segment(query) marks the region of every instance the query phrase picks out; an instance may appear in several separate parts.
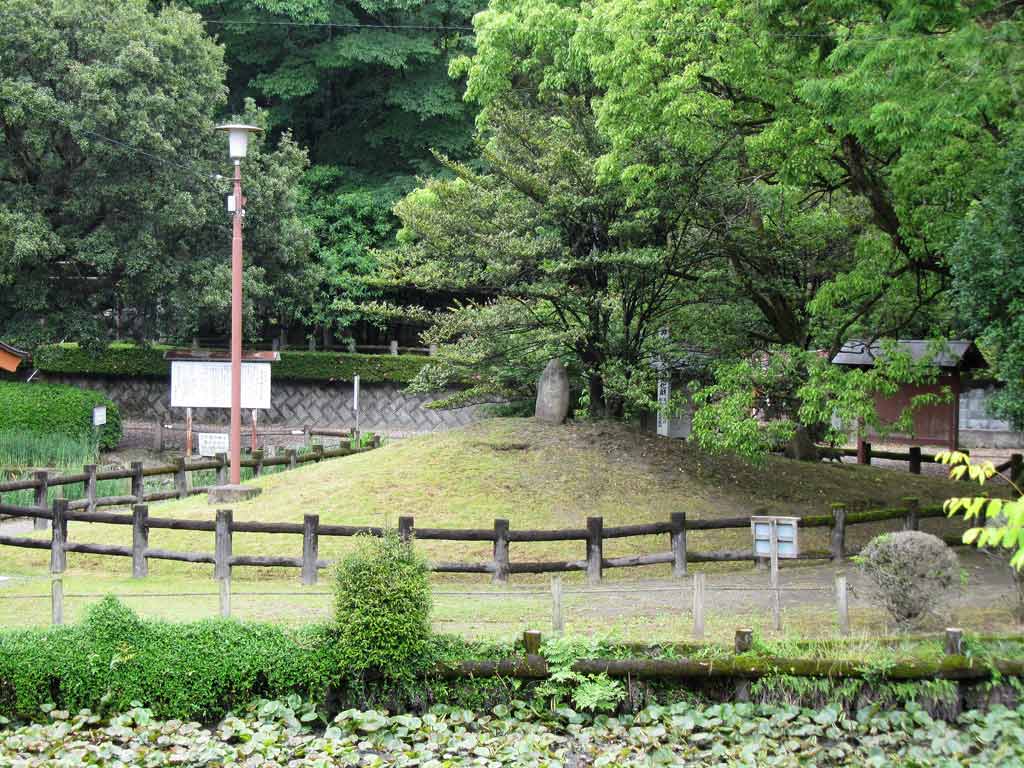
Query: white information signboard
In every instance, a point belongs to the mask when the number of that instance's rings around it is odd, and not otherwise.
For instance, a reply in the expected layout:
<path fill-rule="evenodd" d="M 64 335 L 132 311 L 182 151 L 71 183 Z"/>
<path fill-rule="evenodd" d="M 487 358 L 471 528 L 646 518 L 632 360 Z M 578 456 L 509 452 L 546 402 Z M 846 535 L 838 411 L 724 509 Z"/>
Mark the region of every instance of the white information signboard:
<path fill-rule="evenodd" d="M 96 406 L 93 408 L 92 419 L 93 426 L 98 427 L 107 424 L 107 410 L 106 406 Z"/>
<path fill-rule="evenodd" d="M 754 553 L 756 557 L 767 558 L 771 557 L 773 542 L 777 547 L 777 557 L 781 559 L 790 559 L 797 558 L 799 553 L 797 535 L 799 518 L 793 517 L 765 516 L 751 516 L 751 522 L 754 546 Z"/>
<path fill-rule="evenodd" d="M 174 360 L 171 364 L 171 408 L 231 408 L 231 362 L 194 361 Z M 271 400 L 271 365 L 267 363 L 241 363 L 241 409 L 269 409 Z"/>
<path fill-rule="evenodd" d="M 197 433 L 198 439 L 198 452 L 200 456 L 213 457 L 220 453 L 229 454 L 230 436 L 226 433 L 201 433 Z"/>

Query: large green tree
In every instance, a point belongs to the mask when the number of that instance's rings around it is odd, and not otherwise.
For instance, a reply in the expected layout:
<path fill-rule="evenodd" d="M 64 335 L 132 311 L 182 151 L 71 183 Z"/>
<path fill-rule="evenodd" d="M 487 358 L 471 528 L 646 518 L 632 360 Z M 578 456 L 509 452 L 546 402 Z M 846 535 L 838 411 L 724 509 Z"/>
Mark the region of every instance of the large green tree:
<path fill-rule="evenodd" d="M 308 146 L 314 163 L 346 166 L 370 171 L 382 178 L 432 168 L 432 148 L 456 156 L 470 147 L 473 111 L 462 99 L 462 86 L 446 74 L 450 58 L 467 49 L 471 36 L 470 19 L 484 4 L 478 0 L 188 0 L 187 5 L 201 12 L 209 28 L 225 46 L 234 109 L 246 95 L 268 109 L 272 125 L 292 131 L 298 141 Z"/>
<path fill-rule="evenodd" d="M 927 326 L 929 310 L 948 287 L 953 245 L 968 204 L 986 191 L 1005 165 L 1010 138 L 1021 120 L 1020 75 L 1024 39 L 1016 2 L 941 0 L 826 0 L 810 3 L 799 0 L 595 0 L 584 8 L 588 18 L 575 43 L 587 53 L 603 91 L 598 110 L 601 122 L 618 151 L 628 153 L 633 143 L 655 134 L 671 146 L 705 150 L 728 134 L 742 145 L 740 178 L 794 185 L 812 202 L 845 192 L 866 204 L 872 226 L 857 242 L 858 256 L 810 305 L 832 350 L 852 334 L 893 335 Z"/>
<path fill-rule="evenodd" d="M 474 106 L 463 100 L 463 82 L 448 76 L 449 61 L 472 48 L 471 16 L 486 4 L 481 0 L 189 0 L 187 5 L 201 13 L 209 32 L 225 45 L 231 108 L 238 110 L 247 96 L 267 111 L 273 141 L 285 129 L 310 150 L 313 166 L 302 182 L 300 210 L 315 239 L 309 291 L 312 301 L 301 317 L 277 326 L 282 332 L 299 325 L 309 336 L 329 341 L 334 334 L 355 335 L 367 317 L 359 304 L 382 294 L 365 279 L 376 271 L 375 249 L 391 246 L 399 223 L 391 209 L 397 200 L 416 185 L 415 174 L 438 171 L 431 152 L 436 150 L 456 159 L 466 156 L 472 145 Z M 416 297 L 437 305 L 446 297 Z"/>
<path fill-rule="evenodd" d="M 983 199 L 975 203 L 970 210 L 955 248 L 954 275 L 957 299 L 958 316 L 966 331 L 975 335 L 993 364 L 994 370 L 1005 385 L 995 398 L 996 414 L 1008 419 L 1019 429 L 1024 429 L 1024 133 L 1015 143 L 1015 151 L 1004 175 Z"/>
<path fill-rule="evenodd" d="M 223 206 L 229 183 L 216 174 L 230 174 L 223 136 L 214 132 L 215 119 L 226 115 L 223 50 L 207 36 L 198 16 L 170 7 L 153 13 L 143 0 L 9 1 L 0 10 L 0 334 L 30 343 L 45 339 L 103 340 L 116 325 L 127 335 L 185 337 L 226 320 L 230 221 Z M 295 215 L 295 189 L 305 164 L 305 154 L 286 137 L 273 153 L 256 147 L 249 161 L 247 225 L 251 328 L 261 321 L 261 305 L 301 302 L 302 293 L 288 283 L 303 273 L 307 238 Z M 251 104 L 245 108 L 247 119 L 261 121 Z"/>

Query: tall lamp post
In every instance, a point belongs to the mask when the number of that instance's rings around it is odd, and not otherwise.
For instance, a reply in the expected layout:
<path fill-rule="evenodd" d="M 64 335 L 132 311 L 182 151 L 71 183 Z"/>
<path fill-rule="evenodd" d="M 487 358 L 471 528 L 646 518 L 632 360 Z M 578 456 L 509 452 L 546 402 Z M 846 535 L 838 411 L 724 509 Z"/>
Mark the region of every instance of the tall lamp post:
<path fill-rule="evenodd" d="M 216 127 L 229 135 L 229 155 L 234 164 L 233 225 L 232 250 L 231 352 L 231 400 L 230 423 L 230 484 L 239 485 L 241 481 L 240 467 L 241 437 L 241 378 L 243 295 L 242 286 L 243 268 L 242 245 L 242 218 L 244 210 L 244 200 L 242 196 L 240 163 L 247 153 L 249 133 L 261 131 L 259 127 L 241 124 L 225 124 Z"/>

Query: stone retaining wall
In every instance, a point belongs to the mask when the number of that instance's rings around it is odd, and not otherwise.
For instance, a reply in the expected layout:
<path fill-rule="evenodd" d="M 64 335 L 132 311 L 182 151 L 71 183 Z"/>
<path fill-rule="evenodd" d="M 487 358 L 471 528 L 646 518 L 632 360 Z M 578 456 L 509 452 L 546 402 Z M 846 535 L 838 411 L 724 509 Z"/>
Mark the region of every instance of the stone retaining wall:
<path fill-rule="evenodd" d="M 401 385 L 384 383 L 360 385 L 360 425 L 361 429 L 410 433 L 437 431 L 466 425 L 482 418 L 481 406 L 472 406 L 449 410 L 437 410 L 424 407 L 442 395 L 416 395 L 404 393 Z M 352 409 L 352 383 L 275 381 L 272 386 L 271 410 L 259 412 L 259 426 L 277 426 L 300 427 L 304 425 L 323 427 L 349 428 L 355 425 L 355 415 Z M 139 378 L 39 374 L 37 380 L 102 391 L 117 404 L 125 421 L 180 423 L 185 419 L 184 409 L 170 408 L 170 380 Z M 193 419 L 197 424 L 227 424 L 229 417 L 228 409 L 193 409 Z M 249 423 L 248 413 L 243 422 Z"/>

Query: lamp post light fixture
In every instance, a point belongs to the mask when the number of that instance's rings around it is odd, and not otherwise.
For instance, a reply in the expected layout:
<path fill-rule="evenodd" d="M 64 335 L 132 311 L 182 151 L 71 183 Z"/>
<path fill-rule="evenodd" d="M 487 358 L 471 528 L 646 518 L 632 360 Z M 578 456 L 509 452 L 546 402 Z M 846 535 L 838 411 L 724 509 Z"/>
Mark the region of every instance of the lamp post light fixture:
<path fill-rule="evenodd" d="M 227 132 L 229 141 L 229 155 L 234 164 L 233 217 L 232 260 L 231 341 L 231 398 L 230 421 L 230 484 L 236 486 L 241 484 L 240 465 L 241 439 L 241 361 L 243 342 L 242 312 L 243 298 L 242 283 L 243 269 L 242 246 L 242 219 L 245 201 L 241 187 L 241 161 L 247 154 L 249 134 L 263 130 L 256 126 L 240 124 L 223 124 L 215 128 Z"/>

